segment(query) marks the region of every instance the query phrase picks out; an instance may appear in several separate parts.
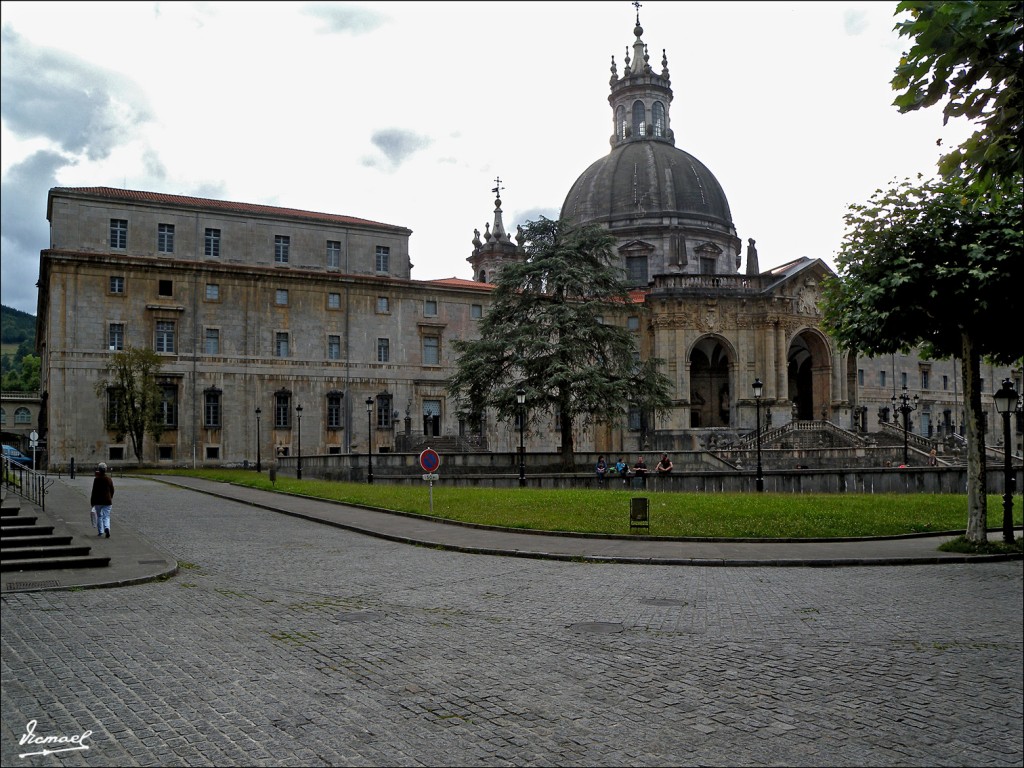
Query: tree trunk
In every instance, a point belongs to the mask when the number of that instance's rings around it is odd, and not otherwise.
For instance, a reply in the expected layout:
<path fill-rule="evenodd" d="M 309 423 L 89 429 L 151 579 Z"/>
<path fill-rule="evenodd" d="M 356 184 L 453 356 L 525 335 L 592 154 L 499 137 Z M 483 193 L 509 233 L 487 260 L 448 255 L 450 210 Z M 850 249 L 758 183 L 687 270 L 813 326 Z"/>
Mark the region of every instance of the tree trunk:
<path fill-rule="evenodd" d="M 563 401 L 561 404 L 560 433 L 561 444 L 560 449 L 560 455 L 561 471 L 566 472 L 573 471 L 575 466 L 574 453 L 573 424 L 573 419 L 566 415 L 569 411 L 568 406 L 568 402 Z"/>
<path fill-rule="evenodd" d="M 987 509 L 984 418 L 981 402 L 980 356 L 975 352 L 973 341 L 965 332 L 962 336 L 962 379 L 966 405 L 965 412 L 967 432 L 967 481 L 968 515 L 966 538 L 971 541 L 982 543 L 987 542 Z"/>

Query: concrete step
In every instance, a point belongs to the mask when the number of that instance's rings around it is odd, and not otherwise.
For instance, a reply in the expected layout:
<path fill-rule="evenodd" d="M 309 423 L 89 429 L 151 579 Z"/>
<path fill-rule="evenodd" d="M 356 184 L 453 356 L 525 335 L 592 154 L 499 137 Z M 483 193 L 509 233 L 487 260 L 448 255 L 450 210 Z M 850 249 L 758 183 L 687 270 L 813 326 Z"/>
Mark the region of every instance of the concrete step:
<path fill-rule="evenodd" d="M 110 557 L 93 556 L 77 556 L 65 557 L 7 560 L 0 561 L 0 571 L 8 572 L 38 570 L 71 569 L 102 567 L 109 566 Z"/>
<path fill-rule="evenodd" d="M 54 526 L 45 526 L 31 525 L 29 526 L 9 527 L 5 526 L 0 530 L 0 534 L 3 538 L 12 537 L 48 535 L 53 534 Z"/>
<path fill-rule="evenodd" d="M 19 516 L 7 516 L 0 519 L 0 530 L 2 530 L 12 526 L 20 526 L 35 525 L 38 520 L 38 516 Z"/>
<path fill-rule="evenodd" d="M 78 557 L 90 555 L 91 547 L 87 545 L 54 545 L 50 546 L 39 546 L 8 548 L 0 550 L 0 562 L 5 562 L 11 560 L 62 557 Z"/>
<path fill-rule="evenodd" d="M 22 536 L 10 538 L 0 538 L 0 552 L 9 548 L 51 546 L 61 546 L 70 544 L 73 538 L 71 535 L 42 535 L 40 536 Z"/>

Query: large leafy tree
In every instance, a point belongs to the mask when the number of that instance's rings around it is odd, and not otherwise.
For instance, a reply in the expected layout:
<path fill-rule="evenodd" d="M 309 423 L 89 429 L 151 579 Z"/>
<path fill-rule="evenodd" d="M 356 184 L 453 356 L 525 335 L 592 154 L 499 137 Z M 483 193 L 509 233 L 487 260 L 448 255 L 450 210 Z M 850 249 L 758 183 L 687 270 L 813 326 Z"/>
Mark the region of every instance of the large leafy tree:
<path fill-rule="evenodd" d="M 1024 2 L 992 0 L 983 2 L 906 0 L 898 4 L 896 14 L 908 15 L 894 27 L 901 37 L 912 39 L 914 45 L 902 57 L 891 81 L 893 89 L 901 92 L 893 103 L 904 113 L 931 106 L 944 100 L 944 121 L 954 117 L 964 117 L 978 124 L 978 130 L 959 146 L 940 160 L 939 169 L 946 176 L 962 175 L 981 191 L 996 189 L 1022 171 L 1020 137 L 1024 124 L 1024 96 L 1020 81 L 1024 17 Z"/>
<path fill-rule="evenodd" d="M 640 362 L 633 334 L 612 319 L 623 316 L 632 302 L 622 271 L 613 264 L 613 237 L 596 225 L 575 226 L 543 218 L 524 226 L 526 259 L 502 267 L 489 309 L 480 324 L 480 339 L 456 341 L 454 345 L 459 357 L 455 371 L 448 383 L 449 392 L 473 415 L 493 407 L 501 419 L 513 420 L 517 412 L 516 390 L 526 390 L 530 416 L 560 415 L 562 465 L 573 466 L 573 427 L 596 421 L 621 422 L 630 404 L 646 411 L 669 405 L 670 381 L 659 371 L 659 360 Z"/>
<path fill-rule="evenodd" d="M 979 363 L 984 355 L 1007 365 L 1024 357 L 1024 333 L 1020 332 L 1019 293 L 1024 281 L 1021 181 L 1019 177 L 1000 194 L 977 195 L 966 180 L 900 182 L 877 192 L 867 204 L 850 206 L 846 219 L 847 228 L 837 259 L 838 275 L 824 284 L 824 323 L 842 346 L 869 355 L 886 354 L 921 346 L 926 356 L 940 359 L 952 356 L 960 358 L 967 412 L 968 468 L 968 539 L 986 540 L 984 453 Z"/>
<path fill-rule="evenodd" d="M 118 442 L 126 436 L 130 438 L 137 462 L 141 463 L 144 437 L 148 434 L 158 440 L 164 430 L 165 422 L 161 409 L 163 397 L 157 376 L 163 364 L 160 356 L 151 349 L 134 347 L 126 345 L 123 351 L 114 352 L 106 367 L 106 376 L 96 384 L 96 392 L 99 397 L 107 397 L 106 421 L 108 429 L 114 431 Z"/>

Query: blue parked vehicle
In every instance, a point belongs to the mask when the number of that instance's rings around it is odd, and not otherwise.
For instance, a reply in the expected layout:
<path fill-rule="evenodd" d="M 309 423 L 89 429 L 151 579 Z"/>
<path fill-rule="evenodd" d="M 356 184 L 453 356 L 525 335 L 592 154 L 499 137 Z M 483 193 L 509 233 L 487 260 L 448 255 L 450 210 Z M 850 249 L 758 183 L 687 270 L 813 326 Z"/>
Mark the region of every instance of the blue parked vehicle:
<path fill-rule="evenodd" d="M 4 444 L 2 447 L 3 456 L 15 464 L 20 465 L 28 469 L 33 469 L 34 463 L 32 457 L 24 454 L 19 450 L 12 446 Z"/>

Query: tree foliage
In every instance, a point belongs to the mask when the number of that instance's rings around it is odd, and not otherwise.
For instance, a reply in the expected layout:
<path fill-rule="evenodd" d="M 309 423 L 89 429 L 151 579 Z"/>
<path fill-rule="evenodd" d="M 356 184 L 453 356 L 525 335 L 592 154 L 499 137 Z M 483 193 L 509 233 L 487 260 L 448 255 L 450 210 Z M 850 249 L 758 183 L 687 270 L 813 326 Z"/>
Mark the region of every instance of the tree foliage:
<path fill-rule="evenodd" d="M 106 398 L 107 406 L 106 421 L 108 429 L 115 432 L 116 440 L 121 441 L 127 435 L 130 439 L 137 462 L 141 463 L 144 438 L 147 433 L 157 440 L 164 430 L 165 422 L 161 411 L 162 393 L 157 377 L 162 366 L 162 359 L 151 349 L 126 346 L 123 351 L 114 352 L 106 368 L 106 377 L 96 384 L 96 395 Z"/>
<path fill-rule="evenodd" d="M 631 404 L 646 410 L 667 406 L 670 383 L 652 359 L 641 365 L 635 339 L 626 328 L 611 321 L 627 312 L 636 313 L 621 271 L 612 264 L 614 238 L 595 225 L 574 226 L 544 218 L 524 226 L 526 260 L 505 265 L 500 272 L 487 314 L 480 323 L 480 339 L 454 342 L 459 358 L 448 389 L 472 415 L 491 407 L 501 419 L 513 420 L 517 412 L 516 392 L 521 386 L 527 393 L 527 410 L 532 419 L 541 414 L 560 415 L 562 460 L 566 467 L 572 463 L 574 426 L 595 421 L 621 422 Z"/>
<path fill-rule="evenodd" d="M 893 103 L 903 113 L 929 107 L 945 99 L 944 122 L 953 117 L 964 117 L 979 124 L 979 129 L 956 149 L 942 157 L 938 166 L 944 176 L 962 175 L 981 191 L 1000 188 L 1003 183 L 1021 173 L 1022 161 L 1020 142 L 1024 104 L 1020 79 L 1024 15 L 1024 4 L 1020 0 L 975 2 L 943 2 L 906 0 L 898 4 L 896 14 L 909 14 L 909 18 L 895 24 L 899 35 L 914 40 L 911 49 L 903 55 L 891 81 L 892 89 L 902 92 Z"/>
<path fill-rule="evenodd" d="M 1006 365 L 1024 357 L 1024 342 L 1017 305 L 1024 280 L 1021 182 L 1019 175 L 1015 184 L 1006 187 L 1007 194 L 979 195 L 965 180 L 927 181 L 915 186 L 906 180 L 876 193 L 866 205 L 851 205 L 846 218 L 847 229 L 837 257 L 838 276 L 824 283 L 824 324 L 841 346 L 868 355 L 886 354 L 919 346 L 928 358 L 959 357 L 963 362 L 963 385 L 967 406 L 968 468 L 968 538 L 985 540 L 985 506 L 980 366 L 983 355 Z"/>

